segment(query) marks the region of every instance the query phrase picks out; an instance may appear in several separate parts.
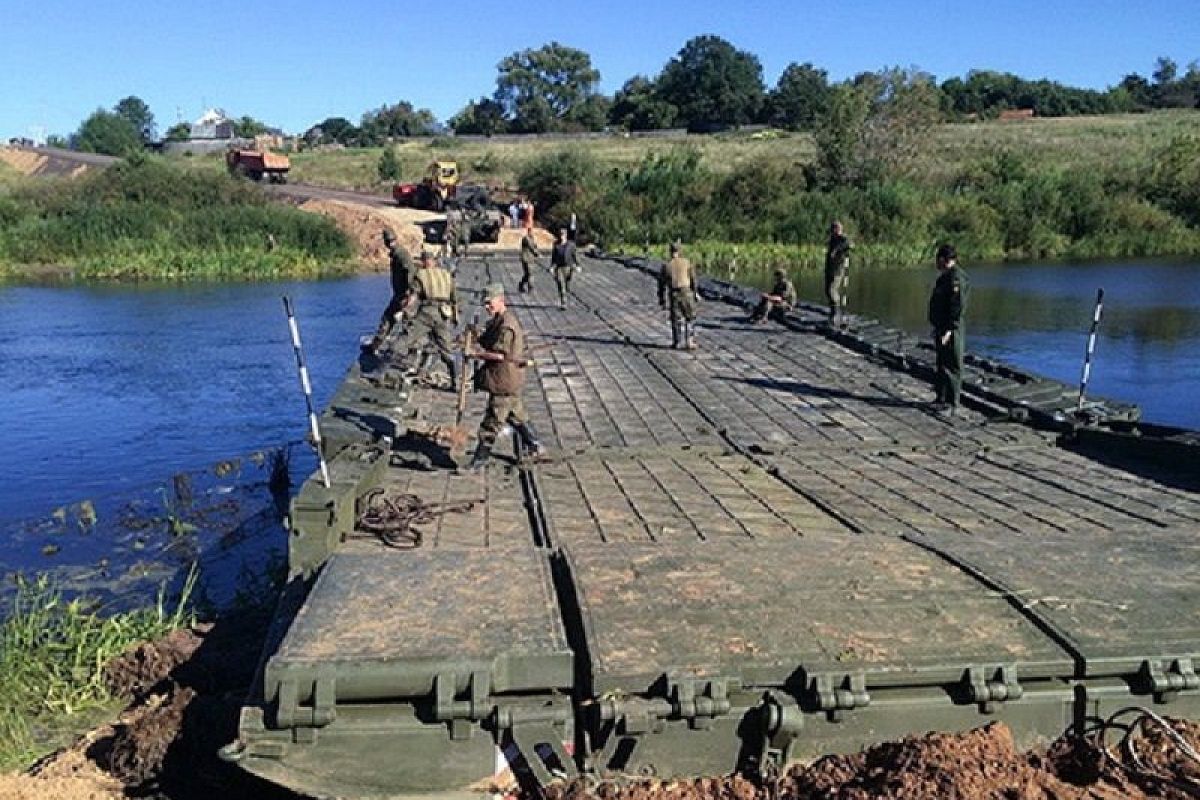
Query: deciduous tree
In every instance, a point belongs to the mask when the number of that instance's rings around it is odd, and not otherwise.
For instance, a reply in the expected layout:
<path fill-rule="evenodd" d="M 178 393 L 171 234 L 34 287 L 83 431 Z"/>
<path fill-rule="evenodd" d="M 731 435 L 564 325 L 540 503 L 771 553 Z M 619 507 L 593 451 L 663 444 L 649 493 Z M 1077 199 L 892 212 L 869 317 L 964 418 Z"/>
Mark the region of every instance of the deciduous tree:
<path fill-rule="evenodd" d="M 716 36 L 706 35 L 692 38 L 665 67 L 657 82 L 659 97 L 678 108 L 680 121 L 691 129 L 703 129 L 709 126 L 745 124 L 754 121 L 762 108 L 765 90 L 762 79 L 762 69 L 758 58 L 747 51 L 738 50 L 726 40 Z"/>
<path fill-rule="evenodd" d="M 551 42 L 537 49 L 526 49 L 507 56 L 498 65 L 499 72 L 494 99 L 503 109 L 513 130 L 520 132 L 541 132 L 565 129 L 573 121 L 579 121 L 583 116 L 580 109 L 593 100 L 600 77 L 586 52 L 555 42 Z"/>

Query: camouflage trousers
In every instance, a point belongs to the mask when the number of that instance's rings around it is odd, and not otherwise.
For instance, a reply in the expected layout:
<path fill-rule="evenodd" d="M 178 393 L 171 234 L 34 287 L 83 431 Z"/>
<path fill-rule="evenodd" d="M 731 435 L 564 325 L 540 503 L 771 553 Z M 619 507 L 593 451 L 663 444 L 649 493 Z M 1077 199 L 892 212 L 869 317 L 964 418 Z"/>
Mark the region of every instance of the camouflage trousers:
<path fill-rule="evenodd" d="M 936 372 L 934 384 L 936 401 L 957 407 L 960 401 L 964 355 L 964 338 L 961 332 L 953 332 L 948 344 L 942 344 L 939 337 L 935 337 L 935 356 Z"/>
<path fill-rule="evenodd" d="M 450 321 L 445 318 L 435 309 L 426 308 L 417 312 L 412 319 L 407 332 L 404 348 L 409 353 L 421 349 L 428 340 L 433 343 L 442 362 L 447 365 L 451 375 L 454 376 L 453 339 L 450 327 Z"/>
<path fill-rule="evenodd" d="M 832 270 L 825 270 L 825 294 L 829 304 L 831 318 L 835 316 L 845 308 L 847 299 L 849 278 L 849 271 L 846 267 Z"/>
<path fill-rule="evenodd" d="M 521 395 L 505 395 L 489 394 L 488 404 L 478 432 L 478 438 L 480 442 L 490 447 L 494 442 L 499 432 L 506 423 L 516 427 L 523 425 L 527 422 L 527 416 Z"/>

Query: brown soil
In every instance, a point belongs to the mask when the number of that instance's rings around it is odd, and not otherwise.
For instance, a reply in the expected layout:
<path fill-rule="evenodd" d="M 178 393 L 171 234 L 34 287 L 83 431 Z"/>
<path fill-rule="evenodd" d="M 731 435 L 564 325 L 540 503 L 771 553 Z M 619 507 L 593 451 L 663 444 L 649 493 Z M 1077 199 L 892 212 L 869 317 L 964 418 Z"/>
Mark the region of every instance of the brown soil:
<path fill-rule="evenodd" d="M 300 204 L 299 209 L 330 217 L 354 242 L 358 259 L 369 270 L 381 272 L 388 268 L 388 252 L 382 241 L 382 233 L 385 227 L 394 231 L 400 244 L 415 256 L 424 248 L 437 251 L 437 244 L 425 244 L 425 225 L 445 219 L 443 214 L 403 207 L 383 207 L 344 200 L 312 199 Z M 473 243 L 470 247 L 471 252 L 489 252 L 519 249 L 523 229 L 502 228 L 498 243 Z M 555 239 L 549 231 L 534 227 L 534 238 L 546 259 Z"/>
<path fill-rule="evenodd" d="M 24 175 L 35 175 L 65 177 L 75 177 L 87 171 L 88 166 L 84 164 L 57 159 L 52 159 L 40 153 L 4 147 L 0 147 L 0 160 Z"/>

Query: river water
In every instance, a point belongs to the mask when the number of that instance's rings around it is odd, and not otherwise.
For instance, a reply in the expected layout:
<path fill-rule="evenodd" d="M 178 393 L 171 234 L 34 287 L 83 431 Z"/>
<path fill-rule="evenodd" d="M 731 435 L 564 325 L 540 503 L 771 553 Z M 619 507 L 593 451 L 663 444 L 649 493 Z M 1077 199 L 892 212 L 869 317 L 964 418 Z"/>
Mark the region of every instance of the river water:
<path fill-rule="evenodd" d="M 280 296 L 288 293 L 295 302 L 318 406 L 324 405 L 357 352 L 359 336 L 371 332 L 390 293 L 385 276 L 370 276 L 336 281 L 221 285 L 132 285 L 64 288 L 0 287 L 0 510 L 0 521 L 44 515 L 59 505 L 94 497 L 111 497 L 217 461 L 304 437 L 306 419 Z M 1141 404 L 1149 420 L 1200 428 L 1200 263 L 1154 262 L 968 267 L 973 288 L 968 316 L 968 347 L 1069 382 L 1077 381 L 1096 288 L 1106 289 L 1105 315 L 1093 374 L 1092 391 Z M 926 300 L 934 271 L 860 271 L 852 276 L 850 308 L 922 333 Z M 805 274 L 800 282 L 802 296 L 820 298 L 819 277 Z"/>

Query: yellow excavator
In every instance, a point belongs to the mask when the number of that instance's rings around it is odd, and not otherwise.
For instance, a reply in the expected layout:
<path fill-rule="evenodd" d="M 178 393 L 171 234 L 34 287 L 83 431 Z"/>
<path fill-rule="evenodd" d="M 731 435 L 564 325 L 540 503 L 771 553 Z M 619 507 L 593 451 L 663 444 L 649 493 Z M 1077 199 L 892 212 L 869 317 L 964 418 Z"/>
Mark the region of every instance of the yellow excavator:
<path fill-rule="evenodd" d="M 430 164 L 427 175 L 420 183 L 396 183 L 393 188 L 393 196 L 398 205 L 440 212 L 445 208 L 447 201 L 455 197 L 460 177 L 457 161 L 435 161 Z"/>

